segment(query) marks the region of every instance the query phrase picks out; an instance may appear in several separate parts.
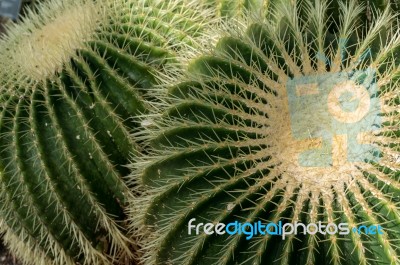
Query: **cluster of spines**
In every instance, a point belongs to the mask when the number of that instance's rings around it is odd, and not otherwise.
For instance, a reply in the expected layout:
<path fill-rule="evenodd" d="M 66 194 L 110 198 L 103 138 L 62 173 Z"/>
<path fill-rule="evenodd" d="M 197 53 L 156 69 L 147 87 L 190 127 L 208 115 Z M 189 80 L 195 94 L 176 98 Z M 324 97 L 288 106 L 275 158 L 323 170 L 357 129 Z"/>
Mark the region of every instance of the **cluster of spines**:
<path fill-rule="evenodd" d="M 261 15 L 265 13 L 267 9 L 271 2 L 275 2 L 272 0 L 239 0 L 235 1 L 223 0 L 202 0 L 203 3 L 208 6 L 213 10 L 215 16 L 231 19 L 232 18 L 236 19 L 240 17 L 252 14 Z"/>
<path fill-rule="evenodd" d="M 397 264 L 400 258 L 398 221 L 400 214 L 398 201 L 400 194 L 399 178 L 398 109 L 399 99 L 397 86 L 398 62 L 396 55 L 400 45 L 398 26 L 388 7 L 381 12 L 372 7 L 371 24 L 364 25 L 365 8 L 354 1 L 338 4 L 340 17 L 330 16 L 328 10 L 337 2 L 319 1 L 298 1 L 298 4 L 276 5 L 269 15 L 270 20 L 250 22 L 247 29 L 238 27 L 219 41 L 215 51 L 192 62 L 190 75 L 179 78 L 178 84 L 170 89 L 168 98 L 162 97 L 166 107 L 162 115 L 154 115 L 146 131 L 135 134 L 147 142 L 151 149 L 148 155 L 130 165 L 136 170 L 132 175 L 132 181 L 137 182 L 145 193 L 133 201 L 136 216 L 131 216 L 135 226 L 143 227 L 144 243 L 147 253 L 144 257 L 145 264 L 371 264 Z M 319 179 L 298 178 L 279 154 L 285 147 L 276 145 L 275 140 L 291 132 L 280 130 L 279 116 L 285 114 L 283 92 L 286 81 L 294 76 L 365 69 L 369 66 L 377 69 L 384 126 L 379 130 L 380 134 L 371 136 L 373 144 L 381 148 L 383 156 L 378 164 L 360 163 L 352 169 L 350 179 L 339 175 L 337 183 L 326 189 L 319 185 Z M 227 223 L 231 221 L 248 222 L 258 221 L 271 222 L 335 223 L 346 222 L 351 226 L 381 224 L 385 232 L 382 236 L 351 233 L 347 236 L 333 235 L 290 235 L 284 242 L 277 236 L 257 236 L 247 241 L 244 235 L 222 236 L 188 233 L 188 220 L 196 217 L 196 223 Z M 362 56 L 369 47 L 371 57 Z M 297 173 L 307 176 L 307 169 Z M 341 39 L 347 40 L 342 47 Z M 274 135 L 274 130 L 282 135 Z"/>

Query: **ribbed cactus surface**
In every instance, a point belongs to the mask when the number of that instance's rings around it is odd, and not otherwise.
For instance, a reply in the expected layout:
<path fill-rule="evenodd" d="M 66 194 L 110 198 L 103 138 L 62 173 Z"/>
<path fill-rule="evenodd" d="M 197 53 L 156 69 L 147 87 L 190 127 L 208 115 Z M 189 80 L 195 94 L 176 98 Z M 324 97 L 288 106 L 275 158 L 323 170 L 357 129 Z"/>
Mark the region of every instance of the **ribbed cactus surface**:
<path fill-rule="evenodd" d="M 134 255 L 136 242 L 134 238 L 128 238 L 124 208 L 132 194 L 122 179 L 130 172 L 125 166 L 128 162 L 131 154 L 140 152 L 139 143 L 129 135 L 141 126 L 133 118 L 148 111 L 143 98 L 152 98 L 151 93 L 163 75 L 177 71 L 182 60 L 202 42 L 204 31 L 211 22 L 206 11 L 187 1 L 119 1 L 107 0 L 95 1 L 51 0 L 39 5 L 37 12 L 31 11 L 20 24 L 12 26 L 0 43 L 0 147 L 0 227 L 6 242 L 14 253 L 27 264 L 108 264 L 128 261 Z"/>
<path fill-rule="evenodd" d="M 134 200 L 132 207 L 142 205 L 132 217 L 134 224 L 148 228 L 141 231 L 147 251 L 144 260 L 146 264 L 263 264 L 349 264 L 400 264 L 400 201 L 399 88 L 398 83 L 399 69 L 400 33 L 396 18 L 389 8 L 371 9 L 371 23 L 365 25 L 366 6 L 353 1 L 340 2 L 320 0 L 284 1 L 270 9 L 266 20 L 256 20 L 236 27 L 219 41 L 215 49 L 191 63 L 189 74 L 172 87 L 163 114 L 156 117 L 144 133 L 136 134 L 146 140 L 152 151 L 138 163 L 133 165 L 137 171 L 131 177 L 141 176 L 139 182 L 146 195 Z M 256 233 L 250 238 L 245 232 L 217 235 L 211 225 L 234 223 L 255 223 L 259 221 L 264 224 L 276 223 L 331 224 L 329 229 L 317 233 L 314 226 L 306 235 L 300 227 L 298 233 L 285 236 Z M 361 226 L 381 225 L 381 231 L 369 234 L 353 232 Z M 350 231 L 344 235 L 337 232 L 338 223 L 346 223 Z M 333 8 L 337 3 L 336 16 L 331 16 Z M 197 233 L 194 227 L 202 222 Z"/>
<path fill-rule="evenodd" d="M 237 18 L 243 15 L 256 14 L 261 15 L 267 8 L 271 1 L 272 0 L 234 0 L 236 1 L 228 0 L 202 0 L 200 1 L 212 8 L 214 15 L 227 18 Z"/>

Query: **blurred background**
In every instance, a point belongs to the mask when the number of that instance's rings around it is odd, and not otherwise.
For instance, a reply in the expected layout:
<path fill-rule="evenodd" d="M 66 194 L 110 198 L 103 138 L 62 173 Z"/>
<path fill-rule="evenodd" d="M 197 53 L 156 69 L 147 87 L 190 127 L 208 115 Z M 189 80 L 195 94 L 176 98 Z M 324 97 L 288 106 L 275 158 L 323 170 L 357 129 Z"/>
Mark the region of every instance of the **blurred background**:
<path fill-rule="evenodd" d="M 34 4 L 38 2 L 38 0 L 0 0 L 0 34 L 4 34 L 5 32 L 5 24 L 9 22 L 10 21 L 18 21 L 21 16 L 23 16 L 27 8 L 32 7 L 33 9 Z"/>
<path fill-rule="evenodd" d="M 5 248 L 1 239 L 0 244 L 0 265 L 20 265 L 20 264 L 16 259 L 11 253 L 9 253 L 8 249 Z"/>

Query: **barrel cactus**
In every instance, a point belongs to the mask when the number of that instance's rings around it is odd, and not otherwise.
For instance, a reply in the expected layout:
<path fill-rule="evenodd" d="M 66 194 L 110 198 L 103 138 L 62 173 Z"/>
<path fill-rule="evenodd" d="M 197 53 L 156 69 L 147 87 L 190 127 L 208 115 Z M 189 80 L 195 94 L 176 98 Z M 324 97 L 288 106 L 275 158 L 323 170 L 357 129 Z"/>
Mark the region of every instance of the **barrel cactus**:
<path fill-rule="evenodd" d="M 275 5 L 268 10 L 267 19 L 260 18 L 237 24 L 217 43 L 215 49 L 194 60 L 190 65 L 188 73 L 178 79 L 170 88 L 161 115 L 155 115 L 144 131 L 134 135 L 146 141 L 151 151 L 132 166 L 134 173 L 131 178 L 145 194 L 132 200 L 132 223 L 139 228 L 147 254 L 143 258 L 145 264 L 332 264 L 400 264 L 400 165 L 399 118 L 400 90 L 398 84 L 400 73 L 400 31 L 396 15 L 389 7 L 381 9 L 369 8 L 371 23 L 365 23 L 366 5 L 355 1 L 302 0 L 290 1 Z"/>
<path fill-rule="evenodd" d="M 126 166 L 132 153 L 140 152 L 140 142 L 129 136 L 141 126 L 133 117 L 147 112 L 148 105 L 143 99 L 150 99 L 161 77 L 179 72 L 182 62 L 205 40 L 204 35 L 213 22 L 205 9 L 193 2 L 186 1 L 130 0 L 49 0 L 42 3 L 24 17 L 21 23 L 9 27 L 7 34 L 0 42 L 0 171 L 0 229 L 8 246 L 25 264 L 115 264 L 135 258 L 137 246 L 134 238 L 130 238 L 125 220 L 127 200 L 133 196 L 123 179 L 130 171 Z"/>

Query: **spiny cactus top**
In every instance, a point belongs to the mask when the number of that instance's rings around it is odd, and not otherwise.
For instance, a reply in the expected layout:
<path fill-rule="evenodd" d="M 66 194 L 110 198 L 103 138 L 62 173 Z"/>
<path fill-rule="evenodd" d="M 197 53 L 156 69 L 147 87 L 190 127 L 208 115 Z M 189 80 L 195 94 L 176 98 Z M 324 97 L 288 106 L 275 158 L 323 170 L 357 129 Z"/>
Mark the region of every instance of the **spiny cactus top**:
<path fill-rule="evenodd" d="M 43 2 L 38 8 L 37 12 L 31 11 L 21 23 L 10 27 L 5 38 L 0 41 L 0 227 L 11 250 L 27 264 L 109 264 L 132 256 L 131 240 L 127 236 L 123 209 L 131 193 L 121 179 L 130 171 L 124 165 L 128 163 L 130 154 L 138 151 L 138 144 L 129 135 L 140 125 L 131 118 L 146 111 L 147 107 L 143 100 L 166 73 L 176 71 L 183 59 L 205 39 L 203 33 L 212 22 L 207 11 L 188 1 L 126 0 L 119 1 L 109 0 L 92 1 L 88 0 L 52 0 Z"/>
<path fill-rule="evenodd" d="M 145 133 L 137 135 L 147 140 L 153 151 L 134 166 L 141 177 L 138 181 L 148 195 L 134 200 L 133 208 L 139 203 L 147 209 L 132 217 L 134 224 L 148 227 L 144 243 L 149 251 L 144 258 L 145 264 L 311 264 L 400 264 L 400 165 L 399 118 L 400 30 L 395 16 L 388 7 L 381 12 L 370 8 L 371 23 L 364 23 L 365 8 L 354 1 L 339 2 L 323 0 L 305 1 L 287 1 L 270 9 L 266 19 L 254 20 L 245 26 L 239 25 L 219 41 L 215 50 L 193 61 L 185 80 L 172 87 L 163 113 L 151 123 Z M 337 4 L 338 16 L 330 16 L 333 4 Z M 298 224 L 296 235 L 293 227 Z M 285 225 L 285 234 L 280 230 Z"/>

